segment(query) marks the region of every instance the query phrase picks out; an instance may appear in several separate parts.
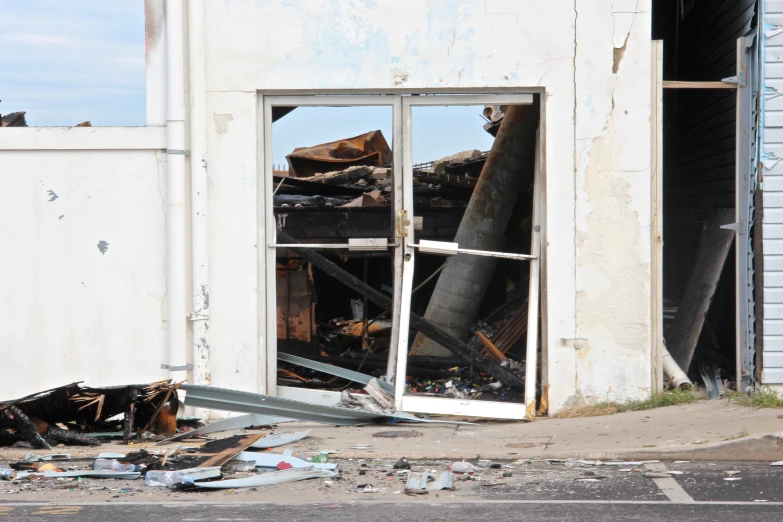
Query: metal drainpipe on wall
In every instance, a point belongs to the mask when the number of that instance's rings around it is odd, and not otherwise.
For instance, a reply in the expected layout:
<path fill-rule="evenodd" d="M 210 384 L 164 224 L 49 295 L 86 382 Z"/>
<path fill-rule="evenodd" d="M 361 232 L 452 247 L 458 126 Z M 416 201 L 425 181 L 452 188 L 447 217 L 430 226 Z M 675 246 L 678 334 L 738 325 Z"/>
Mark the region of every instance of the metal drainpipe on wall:
<path fill-rule="evenodd" d="M 166 46 L 167 68 L 166 80 L 167 120 L 166 217 L 166 239 L 167 318 L 168 322 L 167 338 L 168 350 L 168 362 L 161 366 L 169 371 L 173 379 L 184 380 L 186 371 L 190 368 L 187 362 L 186 274 L 185 171 L 185 112 L 184 95 L 183 0 L 166 0 Z"/>
<path fill-rule="evenodd" d="M 208 238 L 208 186 L 206 120 L 205 28 L 205 0 L 190 0 L 188 6 L 189 24 L 188 28 L 189 40 L 190 119 L 191 214 L 192 266 L 192 310 L 189 316 L 193 326 L 193 374 L 191 382 L 197 385 L 210 385 L 209 358 L 209 261 Z M 208 410 L 198 409 L 193 415 L 206 418 Z"/>

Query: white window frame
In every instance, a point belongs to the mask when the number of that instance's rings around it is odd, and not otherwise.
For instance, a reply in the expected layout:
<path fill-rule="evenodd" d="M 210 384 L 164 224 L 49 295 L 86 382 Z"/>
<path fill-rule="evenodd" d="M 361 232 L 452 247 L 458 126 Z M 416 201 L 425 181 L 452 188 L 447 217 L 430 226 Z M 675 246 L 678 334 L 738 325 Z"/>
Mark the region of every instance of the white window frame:
<path fill-rule="evenodd" d="M 404 263 L 403 267 L 401 313 L 399 320 L 399 337 L 397 351 L 397 371 L 395 377 L 395 408 L 412 413 L 424 413 L 521 420 L 526 419 L 532 420 L 535 415 L 538 321 L 539 279 L 541 187 L 539 158 L 540 158 L 538 142 L 536 146 L 532 247 L 531 254 L 537 257 L 530 260 L 530 287 L 526 363 L 525 404 L 405 395 L 405 385 L 410 325 L 410 310 L 415 262 L 415 249 L 413 219 L 409 219 L 407 233 L 403 239 Z M 493 94 L 489 95 L 428 95 L 404 97 L 402 109 L 403 127 L 402 145 L 403 153 L 403 209 L 408 211 L 409 216 L 413 216 L 412 107 L 423 106 L 508 105 L 533 104 L 533 96 L 529 94 Z"/>
<path fill-rule="evenodd" d="M 339 393 L 277 386 L 277 340 L 275 276 L 277 224 L 273 209 L 272 106 L 314 107 L 391 106 L 393 122 L 393 197 L 392 218 L 395 223 L 393 261 L 394 268 L 392 328 L 387 376 L 395 386 L 395 405 L 398 410 L 410 412 L 521 420 L 535 417 L 536 388 L 541 229 L 543 224 L 543 201 L 540 137 L 536 144 L 533 217 L 531 253 L 535 258 L 523 262 L 530 262 L 530 288 L 525 397 L 525 404 L 515 403 L 424 397 L 404 394 L 409 336 L 411 296 L 415 258 L 413 198 L 412 127 L 411 108 L 417 106 L 517 105 L 533 104 L 533 94 L 516 92 L 500 94 L 421 94 L 414 96 L 399 94 L 383 94 L 351 95 L 335 94 L 259 95 L 259 150 L 263 151 L 260 164 L 263 168 L 262 182 L 258 184 L 259 217 L 259 244 L 263 249 L 259 256 L 259 310 L 265 310 L 265 332 L 260 336 L 259 389 L 269 395 L 333 405 L 339 400 Z M 407 211 L 408 219 L 405 234 L 398 227 L 397 217 Z"/>
<path fill-rule="evenodd" d="M 392 171 L 393 193 L 392 224 L 395 217 L 402 208 L 402 162 L 400 145 L 402 140 L 401 121 L 401 98 L 394 95 L 329 95 L 264 95 L 259 105 L 261 112 L 259 120 L 263 125 L 259 146 L 263 149 L 263 177 L 259 187 L 258 201 L 264 203 L 259 205 L 259 222 L 264 223 L 263 234 L 259 234 L 258 243 L 264 253 L 260 255 L 258 278 L 264 285 L 259 284 L 259 310 L 266 310 L 264 335 L 260 337 L 259 389 L 269 395 L 311 401 L 320 396 L 319 402 L 334 403 L 334 392 L 323 392 L 316 394 L 309 390 L 292 387 L 277 387 L 277 342 L 276 291 L 276 248 L 276 239 L 277 223 L 274 215 L 273 194 L 273 185 L 272 126 L 272 106 L 319 107 L 392 106 L 393 144 L 393 167 Z M 402 278 L 401 270 L 402 250 L 398 240 L 393 248 L 394 269 L 393 292 L 394 310 L 391 323 L 396 326 L 400 323 L 393 318 L 399 317 L 399 307 Z M 390 349 L 388 371 L 392 373 L 396 362 L 396 354 Z M 398 335 L 393 327 L 392 338 Z M 391 229 L 390 234 L 396 235 Z"/>

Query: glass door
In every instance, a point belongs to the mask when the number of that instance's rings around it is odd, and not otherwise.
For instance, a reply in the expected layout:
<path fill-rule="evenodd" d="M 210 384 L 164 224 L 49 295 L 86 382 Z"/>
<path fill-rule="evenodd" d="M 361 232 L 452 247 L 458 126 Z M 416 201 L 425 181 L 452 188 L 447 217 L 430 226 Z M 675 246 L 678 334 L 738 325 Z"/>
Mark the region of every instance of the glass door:
<path fill-rule="evenodd" d="M 266 310 L 265 357 L 261 362 L 267 394 L 326 404 L 336 404 L 349 381 L 288 362 L 298 357 L 315 362 L 384 378 L 394 371 L 397 362 L 395 337 L 399 328 L 399 309 L 387 309 L 368 299 L 367 295 L 345 284 L 345 277 L 354 277 L 397 304 L 400 300 L 402 245 L 396 236 L 398 214 L 402 209 L 402 192 L 400 119 L 401 99 L 394 96 L 328 96 L 265 96 L 262 103 L 264 184 L 259 198 L 263 203 L 263 257 L 259 278 L 264 282 L 261 294 Z M 290 246 L 295 244 L 317 254 L 317 260 Z"/>
<path fill-rule="evenodd" d="M 534 95 L 423 95 L 402 97 L 403 140 L 403 206 L 400 219 L 403 256 L 400 328 L 395 381 L 395 407 L 403 411 L 491 418 L 531 419 L 535 414 L 538 355 L 539 266 L 541 219 L 541 180 L 538 149 L 539 107 Z M 475 115 L 475 124 L 464 118 L 466 111 Z"/>

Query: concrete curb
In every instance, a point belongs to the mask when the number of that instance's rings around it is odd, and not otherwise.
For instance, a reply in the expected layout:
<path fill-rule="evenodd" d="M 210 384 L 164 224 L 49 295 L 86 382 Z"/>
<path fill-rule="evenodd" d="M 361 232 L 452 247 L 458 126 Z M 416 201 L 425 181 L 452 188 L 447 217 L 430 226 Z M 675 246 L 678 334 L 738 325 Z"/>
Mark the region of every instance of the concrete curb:
<path fill-rule="evenodd" d="M 588 452 L 584 454 L 578 454 L 579 458 L 605 460 L 609 459 L 624 460 L 684 460 L 707 461 L 755 461 L 768 462 L 783 460 L 783 432 L 703 445 L 688 445 L 681 448 L 662 448 L 658 450 L 643 449 L 606 452 Z M 569 452 L 572 458 L 577 455 L 573 452 Z M 552 454 L 552 458 L 559 458 Z"/>

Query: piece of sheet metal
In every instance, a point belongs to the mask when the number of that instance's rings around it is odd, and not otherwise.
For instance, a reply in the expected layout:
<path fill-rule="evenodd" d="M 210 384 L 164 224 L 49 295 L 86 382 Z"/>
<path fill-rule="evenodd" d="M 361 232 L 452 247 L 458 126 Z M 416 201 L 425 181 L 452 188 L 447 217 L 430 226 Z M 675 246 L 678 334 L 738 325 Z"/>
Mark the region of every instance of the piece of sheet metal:
<path fill-rule="evenodd" d="M 135 479 L 139 478 L 141 474 L 140 472 L 118 472 L 107 470 L 76 470 L 72 471 L 50 471 L 31 473 L 32 474 L 39 474 L 47 478 L 85 477 L 92 478 Z"/>
<path fill-rule="evenodd" d="M 362 373 L 327 364 L 288 354 L 278 352 L 278 359 L 282 361 L 301 366 L 363 384 L 367 385 L 373 377 Z M 389 383 L 379 379 L 379 383 L 384 390 L 393 396 L 395 392 L 393 386 Z"/>
<path fill-rule="evenodd" d="M 391 163 L 392 153 L 383 135 L 379 129 L 353 137 L 308 147 L 297 148 L 286 157 L 292 177 L 310 177 L 318 173 L 324 173 L 343 170 L 353 165 L 364 165 L 381 166 Z"/>
<path fill-rule="evenodd" d="M 267 426 L 292 421 L 294 419 L 275 416 L 252 414 L 247 414 L 228 418 L 208 424 L 200 428 L 185 432 L 179 433 L 173 436 L 158 442 L 154 445 L 159 445 L 191 437 L 224 431 L 243 429 L 253 426 Z M 262 446 L 265 447 L 274 447 L 272 446 Z"/>
<path fill-rule="evenodd" d="M 23 459 L 26 462 L 53 461 L 58 461 L 71 460 L 71 454 L 59 454 L 39 455 L 35 453 L 26 453 Z M 104 458 L 99 455 L 98 458 Z"/>
<path fill-rule="evenodd" d="M 232 489 L 263 486 L 280 484 L 314 478 L 332 478 L 338 475 L 333 471 L 312 468 L 302 469 L 291 468 L 286 470 L 280 471 L 269 472 L 244 478 L 198 483 L 194 483 L 193 486 L 202 488 L 217 489 Z"/>
<path fill-rule="evenodd" d="M 186 392 L 185 405 L 217 410 L 285 416 L 296 419 L 334 425 L 357 425 L 366 424 L 378 419 L 444 424 L 475 425 L 471 423 L 446 420 L 421 419 L 411 414 L 397 411 L 392 414 L 377 413 L 345 408 L 318 405 L 289 399 L 208 386 L 190 385 L 183 384 L 180 388 Z"/>
<path fill-rule="evenodd" d="M 189 406 L 221 410 L 284 416 L 297 419 L 335 425 L 349 425 L 366 424 L 380 418 L 393 418 L 393 416 L 350 409 L 317 405 L 283 398 L 207 386 L 183 385 L 182 389 L 186 391 L 185 404 Z"/>
<path fill-rule="evenodd" d="M 288 455 L 282 454 L 263 453 L 247 451 L 242 451 L 232 460 L 255 461 L 256 467 L 269 468 L 276 468 L 280 462 L 284 462 L 290 464 L 293 468 L 302 469 L 312 468 L 317 469 L 333 470 L 337 468 L 337 464 L 331 463 L 313 463 Z"/>
<path fill-rule="evenodd" d="M 286 432 L 266 435 L 250 446 L 251 448 L 264 449 L 277 447 L 304 439 L 310 434 L 311 430 L 299 432 Z"/>
<path fill-rule="evenodd" d="M 449 490 L 453 489 L 453 477 L 451 471 L 444 471 L 437 480 L 435 475 L 427 471 L 420 473 L 409 473 L 405 489 L 407 491 L 430 490 L 430 491 Z"/>

